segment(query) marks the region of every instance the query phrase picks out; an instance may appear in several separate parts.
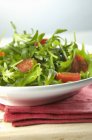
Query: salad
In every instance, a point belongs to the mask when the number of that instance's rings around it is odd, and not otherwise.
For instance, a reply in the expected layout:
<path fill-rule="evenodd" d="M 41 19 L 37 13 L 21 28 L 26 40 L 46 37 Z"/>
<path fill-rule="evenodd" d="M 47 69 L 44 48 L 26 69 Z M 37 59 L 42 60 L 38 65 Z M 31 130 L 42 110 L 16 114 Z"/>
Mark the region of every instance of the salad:
<path fill-rule="evenodd" d="M 76 40 L 75 36 L 74 35 L 74 40 L 69 43 L 68 44 L 67 39 L 62 38 L 62 35 L 58 35 L 68 30 L 64 29 L 58 29 L 48 38 L 45 37 L 45 33 L 39 33 L 38 30 L 34 32 L 32 29 L 32 33 L 28 33 L 25 31 L 21 34 L 17 32 L 15 25 L 11 22 L 14 32 L 13 36 L 12 41 L 2 48 L 0 48 L 0 86 L 35 86 L 46 85 L 61 84 L 72 81 L 76 81 L 78 80 L 87 78 L 92 76 L 92 55 L 85 51 L 85 48 L 83 43 L 82 45 L 82 49 L 79 49 Z"/>

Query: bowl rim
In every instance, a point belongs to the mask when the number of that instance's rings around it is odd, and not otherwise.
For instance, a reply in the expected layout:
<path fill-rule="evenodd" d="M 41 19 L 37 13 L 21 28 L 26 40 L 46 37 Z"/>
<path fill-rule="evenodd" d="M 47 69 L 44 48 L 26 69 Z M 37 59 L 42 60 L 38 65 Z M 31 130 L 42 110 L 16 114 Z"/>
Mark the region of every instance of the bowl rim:
<path fill-rule="evenodd" d="M 0 88 L 7 88 L 18 89 L 22 88 L 20 89 L 30 89 L 28 88 L 32 89 L 39 88 L 37 89 L 46 88 L 58 87 L 63 86 L 69 86 L 82 83 L 89 81 L 92 81 L 92 77 L 90 77 L 88 78 L 76 81 L 71 81 L 66 83 L 58 84 L 48 85 L 34 86 L 0 86 Z"/>

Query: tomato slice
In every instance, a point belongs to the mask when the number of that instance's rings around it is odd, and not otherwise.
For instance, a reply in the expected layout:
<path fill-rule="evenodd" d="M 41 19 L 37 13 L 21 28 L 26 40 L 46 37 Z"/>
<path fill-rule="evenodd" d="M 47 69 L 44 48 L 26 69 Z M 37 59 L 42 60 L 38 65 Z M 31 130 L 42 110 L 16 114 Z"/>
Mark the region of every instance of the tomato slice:
<path fill-rule="evenodd" d="M 26 59 L 24 60 L 18 64 L 17 63 L 17 68 L 18 68 L 20 72 L 26 72 L 31 69 L 32 69 L 33 65 L 33 60 L 31 59 Z"/>
<path fill-rule="evenodd" d="M 45 42 L 49 39 L 44 38 L 46 39 L 43 39 L 39 42 L 43 45 L 47 43 Z"/>
<path fill-rule="evenodd" d="M 67 72 L 63 73 L 57 73 L 56 75 L 56 79 L 59 80 L 60 80 L 65 83 L 65 82 L 72 81 L 77 81 L 81 79 L 81 77 L 79 73 L 72 73 Z"/>
<path fill-rule="evenodd" d="M 0 52 L 0 57 L 5 56 L 5 52 Z"/>
<path fill-rule="evenodd" d="M 47 43 L 45 42 L 49 39 L 44 38 L 46 39 L 42 39 L 40 42 L 42 46 L 43 45 Z M 35 41 L 34 46 L 38 46 L 38 42 L 36 42 Z"/>
<path fill-rule="evenodd" d="M 88 65 L 85 59 L 80 55 L 76 55 L 72 63 L 71 70 L 71 72 L 80 72 L 81 71 L 86 72 L 88 69 Z"/>

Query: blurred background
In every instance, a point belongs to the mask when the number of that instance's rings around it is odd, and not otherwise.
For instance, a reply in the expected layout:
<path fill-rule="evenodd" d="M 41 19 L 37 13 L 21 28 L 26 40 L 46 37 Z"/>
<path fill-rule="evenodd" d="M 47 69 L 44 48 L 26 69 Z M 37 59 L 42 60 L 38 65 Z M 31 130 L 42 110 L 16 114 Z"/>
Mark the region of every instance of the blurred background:
<path fill-rule="evenodd" d="M 53 33 L 57 28 L 67 28 L 69 32 L 84 32 L 84 39 L 86 38 L 85 33 L 91 32 L 92 28 L 92 0 L 0 0 L 0 35 L 3 31 L 4 32 L 7 34 L 4 36 L 10 37 L 12 34 L 12 29 L 10 23 L 10 21 L 13 21 L 17 27 L 18 31 L 27 30 L 27 31 L 31 31 L 31 28 L 38 29 L 42 32 L 47 32 L 45 33 L 49 34 Z"/>

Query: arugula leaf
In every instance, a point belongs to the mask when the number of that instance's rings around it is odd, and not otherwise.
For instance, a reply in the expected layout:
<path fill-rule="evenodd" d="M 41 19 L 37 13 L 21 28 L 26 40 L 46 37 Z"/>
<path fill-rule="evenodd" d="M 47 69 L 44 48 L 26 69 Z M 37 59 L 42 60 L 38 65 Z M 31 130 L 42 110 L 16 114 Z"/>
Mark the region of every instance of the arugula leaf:
<path fill-rule="evenodd" d="M 55 76 L 55 71 L 53 69 L 49 69 L 48 76 L 47 76 L 45 81 L 45 85 L 49 85 L 49 84 L 53 83 Z"/>
<path fill-rule="evenodd" d="M 16 27 L 14 23 L 12 21 L 10 22 L 12 27 L 13 27 L 14 32 L 17 33 Z"/>
<path fill-rule="evenodd" d="M 90 77 L 92 77 L 92 61 L 91 59 L 88 67 L 89 78 Z"/>
<path fill-rule="evenodd" d="M 30 84 L 37 79 L 37 77 L 41 75 L 41 72 L 42 70 L 39 64 L 38 64 L 36 65 L 35 65 L 31 71 L 26 74 L 24 74 L 24 78 L 20 79 L 20 81 L 15 83 L 17 84 L 15 85 L 20 86 L 24 86 L 28 84 Z"/>
<path fill-rule="evenodd" d="M 32 38 L 31 41 L 35 41 L 33 40 L 37 41 L 38 35 L 38 29 Z"/>
<path fill-rule="evenodd" d="M 8 67 L 6 63 L 4 61 L 4 65 L 5 66 L 1 67 L 0 72 L 1 70 L 2 79 L 7 83 L 9 83 L 9 79 L 12 79 L 13 81 L 14 77 L 14 72 L 12 72 L 10 68 L 10 70 L 8 70 Z"/>
<path fill-rule="evenodd" d="M 67 29 L 58 29 L 54 32 L 54 36 L 56 34 L 59 34 L 67 31 Z"/>
<path fill-rule="evenodd" d="M 70 70 L 72 61 L 73 61 L 72 56 L 72 54 L 67 61 L 61 62 L 63 61 L 59 62 L 58 71 L 61 72 L 66 72 Z"/>
<path fill-rule="evenodd" d="M 38 37 L 38 41 L 40 42 L 45 35 L 45 33 L 41 33 Z"/>

